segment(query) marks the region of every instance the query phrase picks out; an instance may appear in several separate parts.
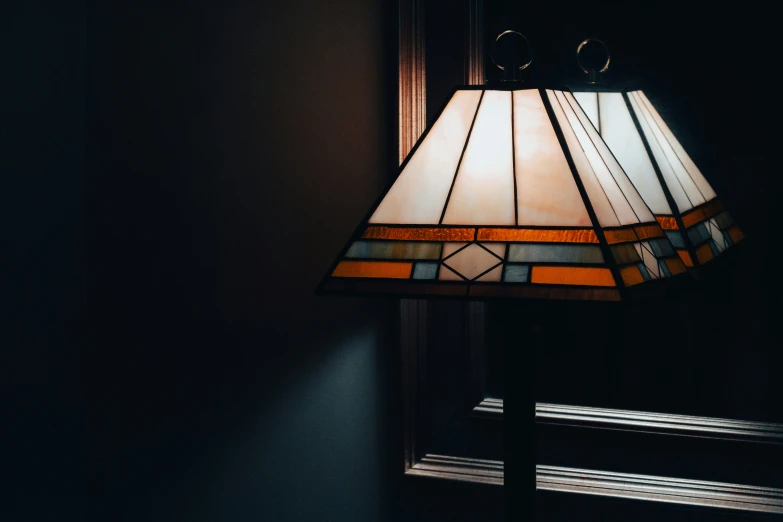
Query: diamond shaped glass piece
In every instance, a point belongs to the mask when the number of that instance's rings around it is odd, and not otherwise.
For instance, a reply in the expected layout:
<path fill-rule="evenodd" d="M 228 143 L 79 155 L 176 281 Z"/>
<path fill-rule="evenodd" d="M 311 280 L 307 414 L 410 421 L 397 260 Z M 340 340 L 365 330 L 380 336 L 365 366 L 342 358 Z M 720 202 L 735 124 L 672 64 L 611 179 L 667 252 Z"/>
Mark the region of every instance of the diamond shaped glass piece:
<path fill-rule="evenodd" d="M 472 280 L 483 273 L 499 264 L 500 260 L 485 249 L 474 243 L 462 250 L 458 252 L 444 262 L 445 265 L 457 272 L 469 280 Z M 441 278 L 443 278 L 444 270 L 441 270 Z"/>
<path fill-rule="evenodd" d="M 654 255 L 650 247 L 647 242 L 642 243 L 636 243 L 634 246 L 642 259 L 644 264 L 647 268 L 650 275 L 654 280 L 661 277 L 658 260 Z"/>
<path fill-rule="evenodd" d="M 727 247 L 724 236 L 719 227 L 715 219 L 710 219 L 706 224 L 711 236 L 717 247 L 719 253 L 724 251 Z"/>

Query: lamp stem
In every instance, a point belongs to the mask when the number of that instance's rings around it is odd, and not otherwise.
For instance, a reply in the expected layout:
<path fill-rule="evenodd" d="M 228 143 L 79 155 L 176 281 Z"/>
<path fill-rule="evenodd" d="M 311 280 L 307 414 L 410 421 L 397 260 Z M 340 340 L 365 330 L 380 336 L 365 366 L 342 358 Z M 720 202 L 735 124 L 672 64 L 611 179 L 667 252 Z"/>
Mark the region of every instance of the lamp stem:
<path fill-rule="evenodd" d="M 528 332 L 522 344 L 510 343 L 505 347 L 504 363 L 505 371 L 504 423 L 505 435 L 504 480 L 507 520 L 512 521 L 535 520 L 536 464 L 535 409 L 535 367 L 536 347 L 539 340 L 539 333 L 528 324 L 526 330 Z M 536 313 L 535 306 L 528 303 L 515 304 L 510 307 L 515 317 L 526 317 L 525 322 L 536 322 Z"/>

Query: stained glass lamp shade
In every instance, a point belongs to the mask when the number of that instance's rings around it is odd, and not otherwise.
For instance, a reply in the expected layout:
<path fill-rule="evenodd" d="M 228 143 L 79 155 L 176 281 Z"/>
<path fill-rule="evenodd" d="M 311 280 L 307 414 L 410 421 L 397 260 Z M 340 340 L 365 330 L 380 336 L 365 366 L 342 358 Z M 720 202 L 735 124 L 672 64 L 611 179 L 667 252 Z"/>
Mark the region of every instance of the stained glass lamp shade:
<path fill-rule="evenodd" d="M 486 89 L 482 87 L 457 89 L 432 126 L 422 136 L 403 163 L 397 179 L 358 228 L 320 285 L 322 293 L 373 293 L 417 297 L 442 296 L 475 298 L 534 298 L 620 300 L 630 287 L 685 272 L 684 266 L 657 219 L 600 136 L 590 119 L 570 92 L 544 89 Z"/>
<path fill-rule="evenodd" d="M 721 254 L 728 248 L 743 239 L 743 233 L 726 210 L 713 189 L 643 92 L 638 90 L 630 92 L 575 92 L 574 96 L 654 214 L 683 261 L 689 268 L 703 264 Z"/>

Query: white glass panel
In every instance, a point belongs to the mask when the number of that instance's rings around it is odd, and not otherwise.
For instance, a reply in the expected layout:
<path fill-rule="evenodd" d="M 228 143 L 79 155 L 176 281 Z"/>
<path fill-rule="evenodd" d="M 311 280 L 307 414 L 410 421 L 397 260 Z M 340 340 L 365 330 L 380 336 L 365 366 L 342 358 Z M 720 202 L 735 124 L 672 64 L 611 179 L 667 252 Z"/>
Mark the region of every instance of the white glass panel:
<path fill-rule="evenodd" d="M 704 197 L 708 201 L 716 197 L 716 194 L 703 175 L 668 127 L 654 107 L 647 98 L 643 91 L 638 91 L 639 95 L 641 99 L 648 109 L 671 146 L 690 176 L 701 192 Z"/>
<path fill-rule="evenodd" d="M 532 89 L 513 93 L 514 113 L 514 134 L 517 190 L 518 222 L 520 226 L 532 225 L 547 226 L 592 226 L 591 221 L 571 171 L 549 118 L 538 90 Z"/>
<path fill-rule="evenodd" d="M 639 90 L 628 94 L 634 98 L 651 131 L 652 137 L 660 147 L 666 162 L 668 163 L 676 178 L 676 182 L 680 184 L 686 195 L 689 201 L 689 209 L 706 201 L 704 197 L 688 173 L 663 133 L 648 107 L 639 95 Z M 681 212 L 687 209 L 680 209 Z"/>
<path fill-rule="evenodd" d="M 570 105 L 584 130 L 589 138 L 591 144 L 584 144 L 585 148 L 591 146 L 597 151 L 600 158 L 611 177 L 599 176 L 603 187 L 619 216 L 624 213 L 623 204 L 630 206 L 634 216 L 633 220 L 623 222 L 623 224 L 638 222 L 648 222 L 656 220 L 653 215 L 618 162 L 578 104 L 571 93 L 560 93 Z M 619 198 L 614 189 L 609 188 L 612 184 L 619 189 Z M 600 166 L 595 172 L 601 172 Z"/>
<path fill-rule="evenodd" d="M 512 159 L 511 110 L 511 93 L 504 91 L 486 91 L 479 110 L 447 207 L 443 224 L 482 225 L 515 225 L 514 196 L 514 181 Z"/>
<path fill-rule="evenodd" d="M 588 92 L 573 92 L 575 98 L 594 126 L 599 129 L 599 133 L 604 131 L 601 127 L 602 122 L 599 122 L 598 105 L 598 93 Z"/>
<path fill-rule="evenodd" d="M 373 223 L 412 224 L 438 224 L 440 219 L 446 199 L 454 177 L 482 91 L 472 90 L 456 91 L 450 102 L 409 161 L 368 222 Z"/>
<path fill-rule="evenodd" d="M 600 134 L 645 202 L 655 214 L 671 214 L 671 210 L 651 161 L 623 97 L 622 93 L 599 93 L 600 101 L 599 105 L 601 125 Z"/>
<path fill-rule="evenodd" d="M 547 95 L 564 136 L 569 150 L 575 165 L 600 224 L 605 227 L 618 226 L 620 222 L 600 184 L 582 147 L 558 99 L 553 90 L 547 90 Z"/>
<path fill-rule="evenodd" d="M 653 157 L 661 172 L 665 182 L 680 212 L 686 211 L 694 207 L 687 196 L 682 185 L 677 178 L 666 156 L 648 122 L 649 114 L 645 117 L 645 112 L 641 110 L 635 94 L 632 92 L 627 94 L 638 120 L 653 153 Z"/>

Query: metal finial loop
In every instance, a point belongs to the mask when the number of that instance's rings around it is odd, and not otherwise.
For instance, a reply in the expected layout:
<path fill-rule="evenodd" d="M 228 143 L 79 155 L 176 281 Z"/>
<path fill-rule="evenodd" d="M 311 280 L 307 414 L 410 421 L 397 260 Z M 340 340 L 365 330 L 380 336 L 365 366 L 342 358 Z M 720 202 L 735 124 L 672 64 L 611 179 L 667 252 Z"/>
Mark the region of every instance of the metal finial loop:
<path fill-rule="evenodd" d="M 598 69 L 597 72 L 601 73 L 605 72 L 608 68 L 610 64 L 611 57 L 608 48 L 605 43 L 600 40 L 593 38 L 588 38 L 581 42 L 578 47 L 576 52 L 577 56 L 577 63 L 584 73 L 588 74 L 592 72 L 596 71 L 596 69 L 586 69 L 582 63 L 580 59 L 580 54 L 585 45 L 589 43 L 594 42 L 600 44 L 604 49 L 606 53 L 606 61 L 602 68 Z"/>
<path fill-rule="evenodd" d="M 493 63 L 501 70 L 505 71 L 505 67 L 499 64 L 495 59 L 495 54 L 497 43 L 501 38 L 510 34 L 515 34 L 522 38 L 530 51 L 530 59 L 524 64 L 518 67 L 518 70 L 521 71 L 525 69 L 530 66 L 533 60 L 533 49 L 528 39 L 522 34 L 516 31 L 510 30 L 506 30 L 498 35 L 493 44 L 492 49 L 490 53 L 490 57 Z"/>

